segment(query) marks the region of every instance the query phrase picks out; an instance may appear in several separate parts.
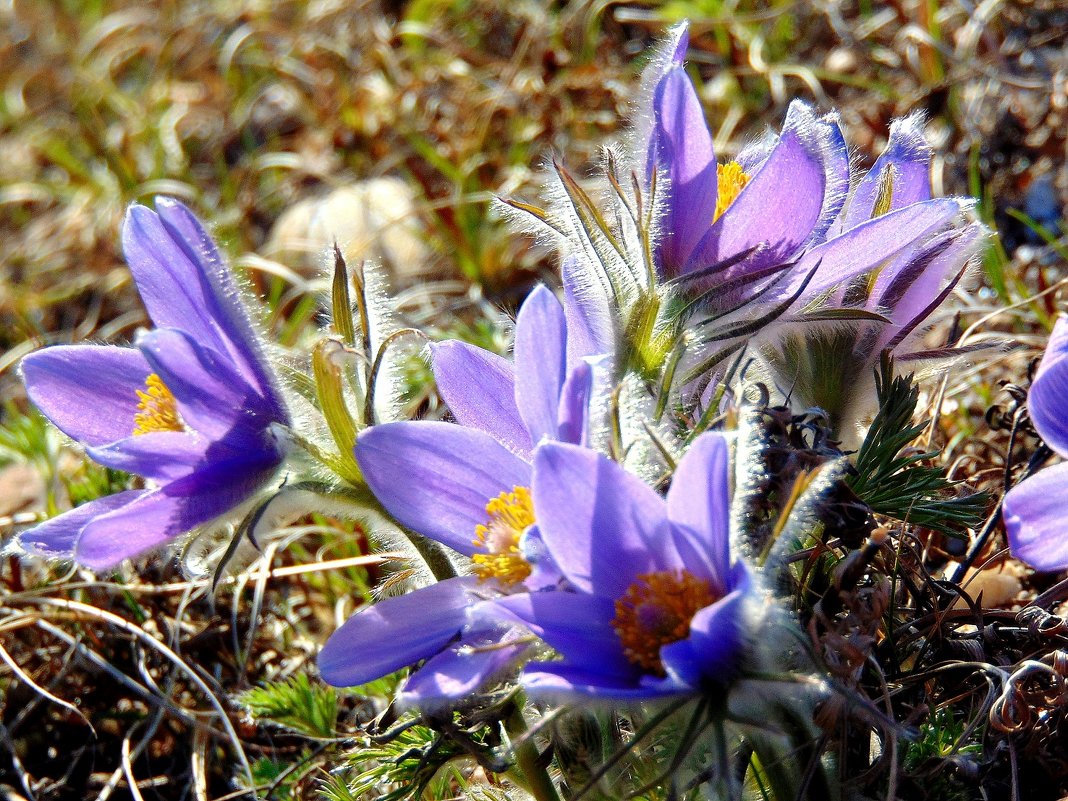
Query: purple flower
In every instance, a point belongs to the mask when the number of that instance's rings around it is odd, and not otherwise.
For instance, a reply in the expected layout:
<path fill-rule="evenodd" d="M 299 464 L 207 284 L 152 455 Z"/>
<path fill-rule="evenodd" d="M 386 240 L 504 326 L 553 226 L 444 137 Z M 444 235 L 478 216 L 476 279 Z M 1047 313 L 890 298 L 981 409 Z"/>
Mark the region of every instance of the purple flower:
<path fill-rule="evenodd" d="M 1043 470 L 1019 484 L 1006 494 L 1003 506 L 1004 520 L 1012 555 L 1041 571 L 1059 571 L 1068 567 L 1068 538 L 1065 534 L 1065 505 L 1068 500 L 1068 461 Z M 1068 318 L 1060 318 L 1056 324 L 1028 395 L 1028 407 L 1032 423 L 1045 442 L 1062 458 L 1068 458 L 1068 334 Z"/>
<path fill-rule="evenodd" d="M 646 151 L 646 173 L 651 177 L 656 170 L 669 179 L 658 266 L 661 276 L 668 279 L 708 271 L 755 248 L 751 255 L 731 267 L 716 271 L 715 283 L 726 283 L 744 273 L 760 275 L 799 256 L 808 246 L 820 242 L 842 206 L 849 183 L 849 155 L 835 116 L 818 117 L 806 104 L 796 101 L 789 108 L 783 129 L 773 143 L 762 142 L 745 149 L 733 160 L 718 164 L 700 100 L 682 65 L 687 39 L 684 28 L 679 27 L 665 46 L 674 56 L 665 63 L 662 59 L 655 68 L 661 73 L 651 95 L 652 124 Z"/>
<path fill-rule="evenodd" d="M 898 362 L 905 363 L 955 355 L 951 349 L 936 352 L 913 348 L 922 325 L 945 301 L 985 243 L 986 227 L 959 214 L 966 206 L 958 199 L 931 200 L 929 171 L 931 155 L 917 114 L 891 124 L 889 143 L 870 171 L 861 179 L 829 231 L 831 239 L 807 252 L 799 264 L 805 269 L 817 257 L 836 271 L 840 258 L 848 256 L 847 242 L 858 249 L 853 262 L 867 262 L 870 271 L 832 286 L 818 272 L 804 297 L 816 299 L 811 307 L 779 321 L 799 324 L 777 330 L 778 337 L 765 337 L 761 352 L 777 374 L 777 381 L 800 406 L 817 406 L 828 412 L 835 423 L 861 419 L 874 397 L 873 369 L 885 349 L 893 351 Z M 828 308 L 839 314 L 833 327 L 813 325 Z M 897 233 L 883 227 L 907 218 L 912 221 Z"/>
<path fill-rule="evenodd" d="M 980 223 L 970 222 L 964 226 L 947 228 L 915 242 L 903 249 L 881 269 L 834 293 L 834 300 L 840 305 L 881 312 L 890 319 L 890 324 L 878 326 L 878 336 L 869 335 L 868 349 L 876 356 L 884 349 L 896 349 L 905 344 L 916 329 L 945 299 L 963 275 L 966 265 L 985 243 L 986 229 Z M 847 205 L 830 230 L 834 236 L 841 236 L 867 222 L 909 207 L 929 207 L 931 203 L 930 165 L 931 153 L 923 133 L 921 115 L 914 114 L 891 123 L 888 146 L 850 195 Z"/>
<path fill-rule="evenodd" d="M 661 277 L 686 283 L 688 294 L 701 293 L 709 311 L 733 310 L 779 281 L 765 299 L 774 303 L 800 292 L 796 308 L 860 274 L 873 272 L 952 224 L 968 204 L 955 198 L 931 200 L 928 174 L 929 152 L 916 117 L 897 122 L 892 129 L 890 146 L 872 171 L 850 192 L 849 153 L 835 114 L 818 117 L 810 107 L 796 100 L 790 105 L 782 131 L 774 140 L 745 147 L 734 160 L 718 164 L 700 101 L 682 63 L 686 45 L 685 27 L 677 27 L 651 66 L 653 84 L 644 152 L 646 175 L 658 174 L 668 178 L 657 265 Z M 893 197 L 876 209 L 887 171 L 893 171 Z"/>
<path fill-rule="evenodd" d="M 321 676 L 338 687 L 361 684 L 423 659 L 430 659 L 409 681 L 400 700 L 424 704 L 464 694 L 515 660 L 523 644 L 500 646 L 500 624 L 471 624 L 469 613 L 479 594 L 506 593 L 556 580 L 552 565 L 537 559 L 538 539 L 530 493 L 531 455 L 542 441 L 584 442 L 587 430 L 587 409 L 594 371 L 590 358 L 605 344 L 584 310 L 568 293 L 563 306 L 546 287 L 538 286 L 524 302 L 517 320 L 513 362 L 458 340 L 432 345 L 432 367 L 441 393 L 459 424 L 424 421 L 388 423 L 366 429 L 359 437 L 354 450 L 366 482 L 382 505 L 401 525 L 433 539 L 470 558 L 475 576 L 449 579 L 400 597 L 386 599 L 354 615 L 331 637 L 318 658 Z M 483 639 L 496 643 L 491 649 L 477 647 Z"/>
<path fill-rule="evenodd" d="M 529 664 L 523 674 L 523 683 L 532 693 L 623 700 L 700 692 L 724 685 L 738 668 L 754 622 L 754 587 L 742 562 L 731 563 L 727 443 L 720 434 L 708 433 L 697 438 L 676 469 L 666 501 L 636 477 L 602 455 L 573 445 L 549 443 L 535 454 L 533 494 L 541 538 L 563 576 L 562 588 L 501 597 L 491 603 L 500 615 L 523 624 L 558 652 L 562 660 Z"/>
<path fill-rule="evenodd" d="M 275 426 L 289 426 L 289 416 L 260 343 L 229 270 L 208 234 L 188 209 L 173 199 L 157 198 L 155 212 L 141 205 L 130 206 L 123 228 L 123 251 L 155 329 L 137 334 L 134 348 L 87 345 L 49 347 L 25 357 L 21 367 L 29 397 L 60 430 L 84 445 L 89 456 L 102 465 L 142 475 L 151 486 L 98 499 L 19 534 L 19 544 L 29 552 L 48 557 L 69 558 L 95 569 L 105 569 L 159 546 L 196 527 L 209 522 L 246 501 L 275 475 L 285 456 Z"/>
<path fill-rule="evenodd" d="M 596 318 L 590 304 L 577 300 L 565 282 L 565 304 L 561 304 L 547 287 L 539 285 L 524 302 L 517 319 L 514 346 L 514 364 L 496 354 L 454 339 L 431 346 L 433 370 L 439 391 L 456 420 L 463 426 L 486 432 L 514 453 L 529 461 L 530 452 L 542 438 L 580 443 L 586 435 L 586 406 L 592 386 L 593 370 L 589 359 L 608 352 L 613 346 L 604 326 L 607 311 Z"/>

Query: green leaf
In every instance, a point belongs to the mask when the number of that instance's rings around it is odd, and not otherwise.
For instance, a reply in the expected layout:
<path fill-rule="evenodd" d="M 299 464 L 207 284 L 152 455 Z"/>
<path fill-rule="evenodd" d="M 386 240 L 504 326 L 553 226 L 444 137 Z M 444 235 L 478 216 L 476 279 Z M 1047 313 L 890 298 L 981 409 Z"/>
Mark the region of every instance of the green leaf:
<path fill-rule="evenodd" d="M 918 452 L 905 450 L 925 431 L 926 423 L 912 424 L 920 393 L 911 376 L 893 376 L 893 360 L 885 353 L 880 369 L 876 374 L 876 385 L 880 408 L 855 458 L 855 474 L 845 479 L 851 489 L 877 514 L 930 528 L 951 536 L 958 535 L 962 529 L 979 525 L 990 500 L 985 492 L 960 496 L 952 495 L 955 484 L 947 479 L 941 466 L 923 464 L 938 456 L 938 452 Z"/>
<path fill-rule="evenodd" d="M 238 701 L 254 718 L 271 722 L 313 737 L 328 738 L 333 736 L 338 707 L 337 696 L 333 688 L 319 683 L 313 684 L 306 674 L 299 674 L 283 681 L 269 682 L 260 687 L 251 689 L 239 696 Z"/>

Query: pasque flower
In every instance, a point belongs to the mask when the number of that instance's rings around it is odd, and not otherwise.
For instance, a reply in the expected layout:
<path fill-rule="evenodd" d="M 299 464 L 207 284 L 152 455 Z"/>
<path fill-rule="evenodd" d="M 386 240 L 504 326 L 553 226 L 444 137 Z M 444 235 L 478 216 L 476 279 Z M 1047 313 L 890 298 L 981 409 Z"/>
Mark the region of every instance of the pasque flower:
<path fill-rule="evenodd" d="M 953 349 L 929 350 L 914 345 L 924 323 L 946 300 L 986 241 L 987 229 L 964 214 L 931 229 L 897 249 L 875 248 L 879 261 L 871 271 L 827 289 L 814 306 L 816 321 L 804 311 L 782 317 L 782 323 L 797 319 L 799 324 L 779 329 L 775 338 L 765 338 L 762 353 L 775 372 L 779 383 L 801 406 L 817 406 L 828 412 L 835 423 L 855 422 L 863 416 L 861 407 L 874 399 L 873 370 L 884 350 L 891 350 L 900 364 L 912 364 L 954 357 Z M 915 114 L 891 124 L 888 146 L 873 166 L 860 180 L 828 232 L 833 238 L 813 252 L 829 249 L 836 243 L 846 241 L 858 230 L 912 210 L 919 212 L 942 201 L 931 200 L 930 149 L 923 135 L 921 116 Z M 818 321 L 821 308 L 834 308 L 840 315 L 821 325 Z M 964 200 L 944 199 L 964 209 Z"/>
<path fill-rule="evenodd" d="M 229 270 L 206 231 L 187 208 L 173 199 L 157 198 L 156 211 L 134 204 L 127 212 L 122 234 L 124 253 L 154 329 L 138 333 L 133 348 L 87 345 L 47 347 L 24 358 L 21 369 L 30 400 L 64 433 L 83 444 L 88 455 L 101 464 L 143 476 L 150 487 L 120 493 L 90 502 L 20 534 L 23 549 L 42 556 L 69 558 L 98 570 L 113 567 L 124 559 L 144 553 L 221 516 L 248 500 L 276 474 L 286 454 L 279 427 L 289 426 L 289 415 L 263 348 Z"/>
<path fill-rule="evenodd" d="M 562 575 L 558 588 L 501 597 L 490 604 L 503 618 L 521 623 L 558 652 L 562 660 L 528 664 L 522 676 L 523 684 L 534 694 L 628 700 L 701 692 L 725 685 L 737 669 L 754 632 L 757 613 L 753 583 L 743 562 L 731 562 L 727 443 L 721 434 L 707 433 L 697 438 L 676 468 L 666 499 L 614 462 L 590 450 L 563 443 L 546 443 L 535 453 L 533 495 L 542 542 Z"/>
<path fill-rule="evenodd" d="M 607 190 L 598 196 L 587 191 L 558 163 L 547 187 L 548 209 L 514 203 L 515 217 L 537 232 L 548 231 L 580 267 L 572 279 L 584 298 L 599 296 L 612 309 L 619 346 L 618 368 L 665 387 L 663 406 L 691 407 L 696 391 L 724 369 L 722 360 L 753 338 L 755 346 L 778 335 L 780 321 L 789 313 L 795 319 L 825 319 L 836 289 L 861 276 L 868 276 L 960 226 L 971 201 L 916 195 L 917 177 L 926 170 L 926 159 L 899 158 L 898 189 L 888 203 L 876 203 L 881 183 L 864 180 L 850 196 L 850 157 L 836 114 L 821 115 L 799 100 L 789 106 L 781 132 L 745 147 L 731 161 L 718 161 L 698 95 L 683 65 L 687 44 L 686 28 L 682 24 L 652 55 L 634 111 L 628 147 L 606 151 Z"/>
<path fill-rule="evenodd" d="M 783 129 L 774 141 L 763 141 L 742 150 L 735 159 L 718 164 L 701 103 L 683 65 L 688 39 L 685 26 L 677 27 L 661 51 L 667 57 L 655 62 L 651 107 L 645 114 L 648 120 L 645 171 L 650 180 L 656 171 L 669 180 L 657 268 L 665 279 L 699 273 L 756 248 L 751 255 L 716 277 L 726 281 L 742 270 L 756 274 L 794 259 L 806 246 L 820 241 L 841 207 L 848 185 L 848 151 L 835 117 L 819 117 L 806 105 L 796 101 L 790 106 Z"/>
<path fill-rule="evenodd" d="M 1068 568 L 1068 537 L 1065 533 L 1065 509 L 1068 502 L 1068 461 L 1045 469 L 1026 479 L 1007 493 L 1004 500 L 1003 515 L 1011 551 L 1014 556 L 1042 571 L 1058 571 Z M 1060 318 L 1056 324 L 1028 394 L 1028 409 L 1032 423 L 1045 442 L 1062 458 L 1068 458 L 1068 319 Z"/>
<path fill-rule="evenodd" d="M 702 293 L 711 312 L 730 309 L 763 292 L 777 276 L 781 281 L 767 297 L 775 301 L 798 291 L 809 273 L 813 273 L 799 300 L 799 305 L 850 278 L 874 270 L 953 221 L 965 206 L 960 199 L 931 200 L 927 170 L 929 154 L 915 121 L 900 126 L 882 163 L 850 195 L 850 156 L 835 113 L 820 116 L 800 100 L 791 103 L 779 136 L 744 147 L 735 158 L 718 164 L 700 100 L 682 65 L 688 39 L 684 25 L 674 29 L 646 79 L 652 86 L 636 158 L 645 157 L 645 174 L 667 178 L 657 266 L 662 279 L 685 282 L 688 293 Z M 882 176 L 892 161 L 897 185 L 894 198 L 872 215 Z"/>
<path fill-rule="evenodd" d="M 587 430 L 589 397 L 594 379 L 593 357 L 604 344 L 568 292 L 562 305 L 548 288 L 539 285 L 524 302 L 517 319 L 513 362 L 458 340 L 432 345 L 432 367 L 441 394 L 459 424 L 425 421 L 387 423 L 367 429 L 359 437 L 354 450 L 365 479 L 381 504 L 400 524 L 433 539 L 470 558 L 474 575 L 448 579 L 399 597 L 385 599 L 354 615 L 332 636 L 319 656 L 320 673 L 327 682 L 341 687 L 361 684 L 423 659 L 430 659 L 409 681 L 401 700 L 416 703 L 461 696 L 514 659 L 521 645 L 500 647 L 500 625 L 472 625 L 469 613 L 478 593 L 506 593 L 556 579 L 551 564 L 537 560 L 539 544 L 531 498 L 531 456 L 542 441 L 584 442 Z M 480 649 L 476 644 L 486 639 L 496 642 L 494 648 Z"/>

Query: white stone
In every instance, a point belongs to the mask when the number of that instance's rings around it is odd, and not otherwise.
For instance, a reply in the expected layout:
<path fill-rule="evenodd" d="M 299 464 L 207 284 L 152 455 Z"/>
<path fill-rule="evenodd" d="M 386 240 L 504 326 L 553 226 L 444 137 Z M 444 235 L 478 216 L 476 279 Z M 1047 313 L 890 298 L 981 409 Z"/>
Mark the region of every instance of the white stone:
<path fill-rule="evenodd" d="M 297 269 L 313 271 L 333 262 L 326 256 L 336 241 L 350 266 L 369 259 L 381 263 L 393 278 L 412 278 L 424 269 L 430 256 L 421 221 L 416 212 L 416 197 L 407 184 L 397 178 L 381 177 L 358 182 L 336 189 L 325 195 L 300 201 L 281 214 L 272 229 L 262 255 Z"/>

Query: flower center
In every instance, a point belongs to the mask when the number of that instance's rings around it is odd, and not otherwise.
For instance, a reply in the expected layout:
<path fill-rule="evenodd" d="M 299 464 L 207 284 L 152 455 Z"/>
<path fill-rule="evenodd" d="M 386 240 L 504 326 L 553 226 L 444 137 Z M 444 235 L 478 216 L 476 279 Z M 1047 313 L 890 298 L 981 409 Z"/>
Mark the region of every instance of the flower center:
<path fill-rule="evenodd" d="M 181 431 L 185 429 L 178 411 L 175 397 L 157 374 L 153 373 L 146 378 L 144 390 L 136 390 L 139 398 L 138 412 L 135 416 L 133 434 L 140 435 L 162 431 Z"/>
<path fill-rule="evenodd" d="M 698 611 L 712 604 L 718 598 L 709 582 L 684 571 L 662 571 L 639 575 L 637 579 L 615 603 L 615 616 L 611 624 L 622 642 L 627 659 L 647 671 L 663 676 L 665 672 L 660 657 L 661 647 L 688 637 L 691 620 Z"/>
<path fill-rule="evenodd" d="M 533 507 L 529 488 L 516 486 L 512 492 L 504 492 L 489 501 L 486 507 L 487 523 L 476 528 L 473 544 L 487 552 L 472 555 L 476 573 L 482 581 L 494 578 L 507 585 L 518 584 L 531 574 L 531 567 L 520 554 L 519 545 L 520 539 L 525 530 L 535 522 Z"/>
<path fill-rule="evenodd" d="M 739 164 L 733 161 L 728 161 L 727 163 L 717 165 L 717 180 L 718 188 L 717 203 L 713 219 L 714 223 L 735 200 L 750 180 L 750 176 L 745 173 Z"/>

